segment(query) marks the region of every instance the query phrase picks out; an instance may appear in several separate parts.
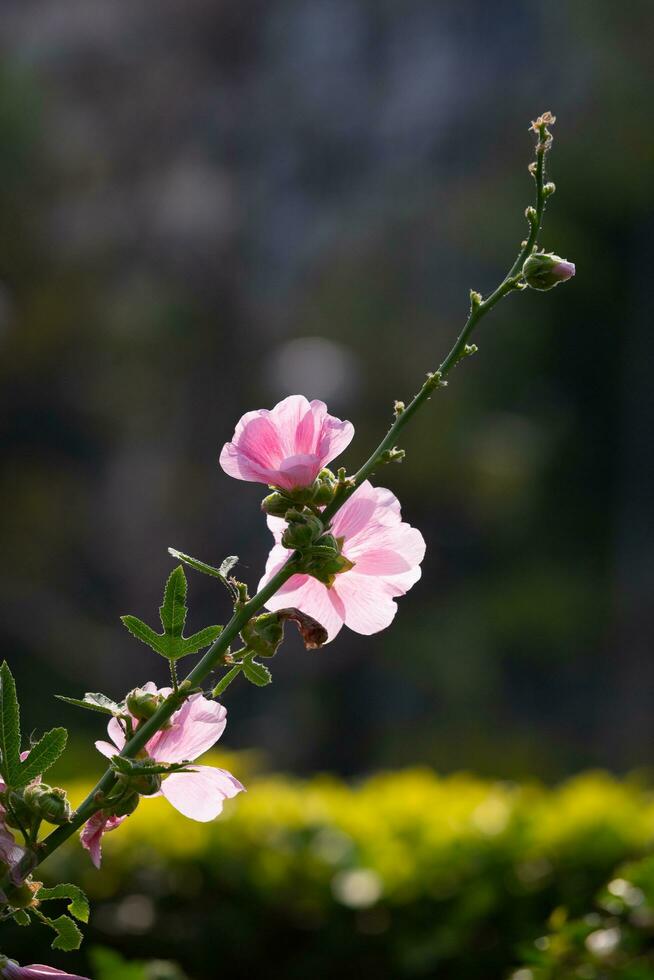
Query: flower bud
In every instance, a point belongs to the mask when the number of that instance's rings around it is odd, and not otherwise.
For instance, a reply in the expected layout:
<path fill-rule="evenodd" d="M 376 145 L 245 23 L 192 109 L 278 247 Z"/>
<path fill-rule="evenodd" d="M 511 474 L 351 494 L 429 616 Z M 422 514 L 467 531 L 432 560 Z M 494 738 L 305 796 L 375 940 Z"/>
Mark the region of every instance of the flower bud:
<path fill-rule="evenodd" d="M 320 473 L 313 485 L 312 502 L 318 506 L 325 506 L 329 504 L 333 498 L 337 484 L 336 477 L 328 468 L 324 468 Z"/>
<path fill-rule="evenodd" d="M 25 882 L 19 885 L 10 884 L 4 888 L 7 903 L 10 907 L 23 909 L 31 907 L 34 903 L 34 898 L 35 894 L 42 886 L 42 882 Z"/>
<path fill-rule="evenodd" d="M 284 630 L 283 621 L 277 612 L 263 614 L 251 620 L 242 630 L 240 635 L 249 650 L 261 657 L 271 657 L 275 654 L 283 639 Z"/>
<path fill-rule="evenodd" d="M 320 518 L 310 512 L 300 511 L 294 509 L 287 512 L 287 526 L 282 535 L 282 545 L 289 550 L 305 550 L 323 533 L 323 526 Z"/>
<path fill-rule="evenodd" d="M 135 793 L 145 796 L 155 795 L 161 789 L 162 777 L 161 773 L 149 772 L 147 768 L 153 764 L 153 759 L 146 757 L 141 760 L 134 760 L 129 772 L 120 773 L 117 778 L 118 782 Z"/>
<path fill-rule="evenodd" d="M 537 252 L 528 257 L 523 265 L 522 272 L 525 282 L 532 288 L 539 290 L 547 290 L 575 275 L 575 265 L 552 253 Z"/>
<path fill-rule="evenodd" d="M 126 702 L 126 706 L 131 715 L 140 720 L 146 720 L 152 717 L 163 701 L 162 695 L 146 691 L 144 688 L 135 688 L 127 695 Z"/>
<path fill-rule="evenodd" d="M 292 503 L 288 497 L 278 492 L 273 492 L 264 498 L 261 503 L 261 508 L 263 512 L 271 516 L 284 517 L 291 506 L 292 508 Z"/>
<path fill-rule="evenodd" d="M 24 802 L 33 814 L 54 825 L 62 825 L 71 821 L 72 811 L 65 790 L 42 783 L 36 783 L 27 787 L 24 792 Z"/>
<path fill-rule="evenodd" d="M 132 791 L 130 786 L 130 791 L 123 791 L 122 794 L 114 799 L 109 799 L 101 812 L 108 818 L 115 817 L 127 816 L 134 812 L 138 806 L 140 801 L 140 794 L 136 791 Z"/>
<path fill-rule="evenodd" d="M 25 801 L 24 797 L 25 789 L 19 790 L 8 790 L 0 795 L 0 801 L 5 808 L 7 812 L 2 816 L 2 820 L 6 825 L 15 829 L 20 829 L 31 824 L 33 813 Z"/>

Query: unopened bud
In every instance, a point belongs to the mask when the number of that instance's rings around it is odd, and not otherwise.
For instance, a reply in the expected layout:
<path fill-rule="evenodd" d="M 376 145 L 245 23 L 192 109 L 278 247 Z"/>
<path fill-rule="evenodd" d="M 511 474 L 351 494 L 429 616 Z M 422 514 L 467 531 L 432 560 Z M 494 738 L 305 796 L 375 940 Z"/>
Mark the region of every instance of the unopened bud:
<path fill-rule="evenodd" d="M 19 908 L 23 909 L 31 907 L 35 904 L 35 895 L 42 886 L 42 882 L 25 882 L 17 886 L 12 884 L 5 887 L 4 891 L 8 905 L 13 908 Z"/>
<path fill-rule="evenodd" d="M 319 474 L 313 485 L 312 502 L 318 506 L 325 506 L 329 504 L 333 498 L 337 483 L 336 478 L 332 472 L 325 467 Z"/>
<path fill-rule="evenodd" d="M 289 509 L 292 505 L 291 501 L 285 496 L 278 492 L 273 492 L 264 498 L 261 503 L 261 508 L 263 512 L 271 516 L 284 517 Z"/>
<path fill-rule="evenodd" d="M 51 824 L 62 825 L 71 821 L 72 811 L 65 790 L 42 783 L 36 783 L 27 787 L 24 792 L 24 802 L 34 814 Z"/>
<path fill-rule="evenodd" d="M 134 812 L 138 806 L 140 801 L 140 793 L 134 790 L 130 789 L 124 791 L 116 797 L 108 799 L 102 812 L 108 817 L 115 816 L 127 816 Z"/>
<path fill-rule="evenodd" d="M 275 654 L 283 639 L 284 630 L 283 621 L 277 612 L 263 614 L 251 620 L 241 631 L 240 635 L 249 650 L 261 657 L 271 657 Z"/>
<path fill-rule="evenodd" d="M 545 184 L 543 188 L 543 192 L 546 198 L 555 193 L 556 189 L 556 185 L 550 181 Z"/>
<path fill-rule="evenodd" d="M 282 545 L 286 548 L 292 550 L 303 550 L 310 546 L 322 533 L 323 527 L 321 520 L 315 515 L 309 512 L 294 510 L 287 512 L 287 526 L 282 536 Z"/>
<path fill-rule="evenodd" d="M 556 285 L 569 279 L 575 275 L 575 265 L 552 253 L 537 252 L 531 255 L 523 264 L 522 273 L 525 281 L 531 288 L 539 290 L 548 290 Z"/>
<path fill-rule="evenodd" d="M 0 800 L 6 811 L 2 816 L 2 821 L 12 828 L 19 829 L 29 825 L 34 814 L 25 801 L 24 796 L 25 791 L 21 789 L 19 790 L 9 790 L 0 795 Z"/>
<path fill-rule="evenodd" d="M 146 720 L 152 717 L 162 703 L 164 699 L 162 695 L 153 693 L 141 688 L 135 688 L 127 695 L 126 702 L 126 706 L 131 715 L 140 720 Z"/>

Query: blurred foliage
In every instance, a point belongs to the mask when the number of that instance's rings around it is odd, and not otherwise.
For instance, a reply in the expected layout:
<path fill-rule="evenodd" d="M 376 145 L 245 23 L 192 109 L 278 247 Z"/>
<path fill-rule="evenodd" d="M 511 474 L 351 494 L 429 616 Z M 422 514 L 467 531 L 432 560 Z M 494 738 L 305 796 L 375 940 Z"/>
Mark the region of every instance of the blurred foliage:
<path fill-rule="evenodd" d="M 537 938 L 524 957 L 528 965 L 512 973 L 512 980 L 652 980 L 654 976 L 654 857 L 650 856 L 618 868 L 613 878 L 601 889 L 596 899 L 596 910 L 576 919 L 569 919 L 565 907 L 557 908 L 549 918 L 550 933 Z"/>
<path fill-rule="evenodd" d="M 599 772 L 582 775 L 549 791 L 537 783 L 495 783 L 464 774 L 440 777 L 426 768 L 379 774 L 352 786 L 327 775 L 306 781 L 251 773 L 252 759 L 220 756 L 214 759 L 246 781 L 249 792 L 228 803 L 221 819 L 205 825 L 185 820 L 163 799 L 145 801 L 121 828 L 104 838 L 104 866 L 98 874 L 76 842 L 57 852 L 43 870 L 48 880 L 71 877 L 88 891 L 94 907 L 87 941 L 114 948 L 127 957 L 175 959 L 194 980 L 214 980 L 217 965 L 236 979 L 260 975 L 273 978 L 333 977 L 344 962 L 351 972 L 378 978 L 437 977 L 441 980 L 495 980 L 506 976 L 522 948 L 542 936 L 551 910 L 563 905 L 572 917 L 583 914 L 616 865 L 644 854 L 654 845 L 654 794 L 636 778 L 621 782 Z M 21 943 L 39 941 L 35 930 L 28 941 L 17 928 L 7 940 L 18 957 Z M 72 798 L 79 799 L 87 786 L 73 785 Z"/>
<path fill-rule="evenodd" d="M 525 232 L 523 211 L 531 196 L 529 119 L 548 107 L 558 114 L 551 165 L 556 187 L 542 243 L 578 262 L 576 280 L 548 295 L 511 297 L 482 327 L 479 350 L 406 435 L 407 464 L 379 472 L 429 543 L 421 581 L 403 601 L 392 629 L 366 640 L 345 632 L 323 653 L 307 657 L 290 643 L 265 694 L 237 684 L 230 691 L 230 745 L 265 745 L 278 768 L 307 773 L 321 767 L 347 775 L 419 762 L 451 771 L 468 766 L 491 776 L 557 778 L 587 766 L 649 764 L 654 746 L 651 539 L 644 533 L 654 490 L 652 385 L 647 363 L 650 224 L 653 148 L 649 86 L 654 11 L 650 1 L 573 0 L 564 4 L 359 0 L 196 0 L 183 11 L 176 2 L 119 4 L 98 0 L 3 0 L 0 24 L 0 439 L 1 641 L 16 670 L 26 713 L 46 727 L 62 720 L 62 708 L 44 695 L 102 689 L 116 698 L 160 670 L 120 629 L 119 614 L 152 615 L 172 544 L 215 563 L 234 551 L 242 556 L 239 575 L 256 584 L 270 544 L 255 486 L 238 486 L 217 469 L 217 454 L 241 413 L 295 391 L 326 399 L 334 412 L 355 422 L 358 441 L 343 461 L 356 466 L 383 433 L 395 397 L 407 398 L 450 344 L 465 315 L 470 286 L 487 292 L 504 272 Z M 191 582 L 190 623 L 194 629 L 227 616 L 227 603 L 208 582 Z"/>

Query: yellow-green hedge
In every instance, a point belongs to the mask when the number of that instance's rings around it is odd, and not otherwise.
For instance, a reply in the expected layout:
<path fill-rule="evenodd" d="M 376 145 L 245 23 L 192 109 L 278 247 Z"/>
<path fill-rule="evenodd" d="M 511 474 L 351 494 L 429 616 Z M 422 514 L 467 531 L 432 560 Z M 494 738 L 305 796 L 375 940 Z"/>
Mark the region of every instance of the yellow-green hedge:
<path fill-rule="evenodd" d="M 365 977 L 504 978 L 515 963 L 518 947 L 542 933 L 552 908 L 565 905 L 575 915 L 589 908 L 594 894 L 618 862 L 646 853 L 654 841 L 654 794 L 636 780 L 620 782 L 602 773 L 584 774 L 556 788 L 490 782 L 467 774 L 440 777 L 426 768 L 377 775 L 352 786 L 330 776 L 303 780 L 247 773 L 247 758 L 215 759 L 243 778 L 249 789 L 227 805 L 223 816 L 211 825 L 187 821 L 163 799 L 146 800 L 120 829 L 106 838 L 103 872 L 95 872 L 74 842 L 51 862 L 49 873 L 80 881 L 99 905 L 95 941 L 119 943 L 128 953 L 177 958 L 193 978 L 214 978 L 218 948 L 221 967 L 235 977 L 333 977 L 344 960 Z M 151 912 L 137 929 L 125 929 L 124 900 L 135 895 Z M 87 785 L 71 787 L 72 799 L 82 797 Z"/>

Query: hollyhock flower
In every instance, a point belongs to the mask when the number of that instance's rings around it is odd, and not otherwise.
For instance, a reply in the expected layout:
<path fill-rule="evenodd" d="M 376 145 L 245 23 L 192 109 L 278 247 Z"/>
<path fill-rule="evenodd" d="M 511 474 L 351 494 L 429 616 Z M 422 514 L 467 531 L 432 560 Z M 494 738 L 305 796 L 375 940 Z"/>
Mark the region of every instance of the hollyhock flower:
<path fill-rule="evenodd" d="M 145 750 L 152 760 L 162 763 L 178 763 L 194 760 L 212 747 L 222 734 L 226 725 L 226 708 L 195 693 L 171 717 L 169 727 L 158 732 L 146 743 Z M 225 799 L 234 797 L 245 788 L 228 771 L 214 767 L 193 765 L 191 772 L 174 773 L 164 777 L 160 792 L 183 815 L 201 822 L 208 822 L 220 814 Z M 94 864 L 99 867 L 101 855 L 101 840 L 104 833 L 113 830 L 123 821 L 124 817 L 107 817 L 101 810 L 87 822 L 80 835 L 81 843 L 89 852 Z M 117 754 L 125 745 L 125 734 L 118 720 L 112 717 L 108 725 L 108 732 L 111 742 L 96 741 L 96 749 L 109 758 Z M 171 688 L 158 689 L 149 681 L 141 690 L 166 697 L 172 692 Z"/>
<path fill-rule="evenodd" d="M 293 605 L 326 627 L 330 641 L 336 636 L 344 624 L 354 631 L 366 635 L 382 630 L 391 623 L 397 610 L 395 598 L 405 594 L 420 577 L 420 564 L 425 554 L 425 542 L 420 532 L 401 520 L 399 501 L 388 489 L 374 487 L 366 480 L 344 504 L 334 517 L 330 533 L 342 542 L 342 555 L 352 565 L 335 576 L 333 583 L 329 586 L 306 574 L 294 574 L 266 604 L 271 611 Z M 281 545 L 281 539 L 286 523 L 282 518 L 268 517 L 268 523 L 276 542 L 269 555 L 264 576 L 259 584 L 259 590 L 273 577 L 291 553 Z"/>
<path fill-rule="evenodd" d="M 220 465 L 227 474 L 238 479 L 271 485 L 288 491 L 311 485 L 323 467 L 344 451 L 353 437 L 354 429 L 351 423 L 329 415 L 325 403 L 315 400 L 310 402 L 302 395 L 293 395 L 282 400 L 271 410 L 259 410 L 246 413 L 237 424 L 232 442 L 225 444 L 220 455 Z"/>
<path fill-rule="evenodd" d="M 46 980 L 46 978 L 58 977 L 62 980 L 88 980 L 90 979 L 76 975 L 48 966 L 37 964 L 22 967 L 12 960 L 5 960 L 3 963 L 0 957 L 0 976 L 9 980 Z"/>

